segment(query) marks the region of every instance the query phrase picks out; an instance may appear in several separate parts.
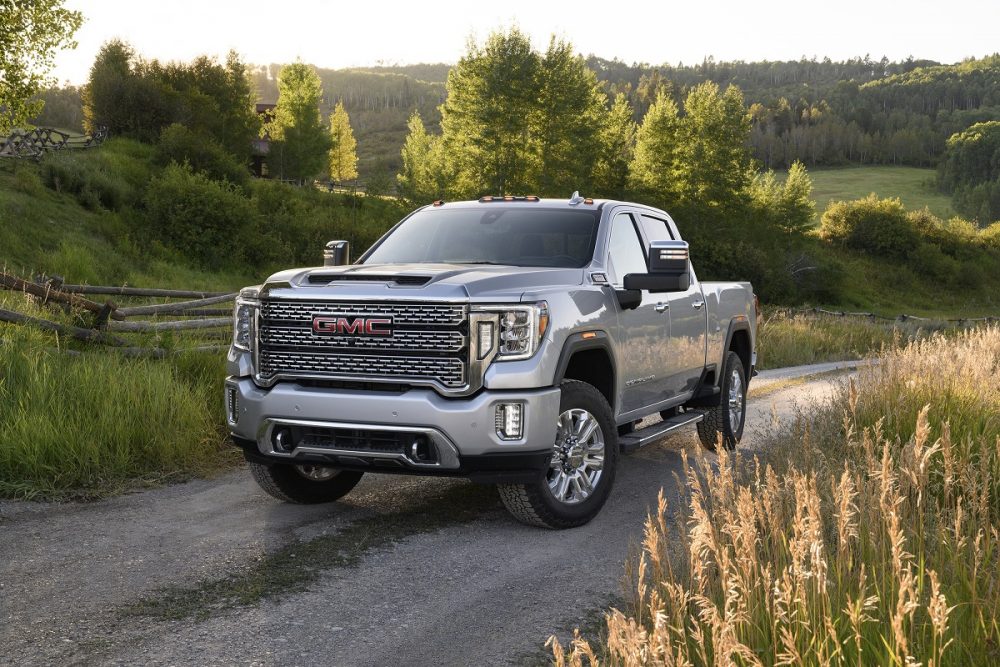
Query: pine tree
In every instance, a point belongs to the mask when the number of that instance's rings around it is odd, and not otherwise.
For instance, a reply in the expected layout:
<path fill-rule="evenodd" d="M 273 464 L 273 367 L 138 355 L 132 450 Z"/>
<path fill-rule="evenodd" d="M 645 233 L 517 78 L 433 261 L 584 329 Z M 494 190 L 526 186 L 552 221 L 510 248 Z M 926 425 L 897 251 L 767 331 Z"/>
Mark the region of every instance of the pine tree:
<path fill-rule="evenodd" d="M 302 182 L 313 178 L 323 170 L 330 144 L 330 136 L 321 123 L 319 104 L 322 94 L 321 82 L 314 69 L 300 62 L 282 68 L 278 80 L 279 95 L 272 122 L 267 127 L 272 142 L 267 164 L 270 170 L 281 178 Z"/>
<path fill-rule="evenodd" d="M 329 117 L 331 146 L 329 153 L 329 159 L 330 179 L 336 182 L 343 182 L 358 178 L 357 166 L 356 141 L 354 137 L 349 118 L 342 101 L 338 101 L 336 107 Z"/>

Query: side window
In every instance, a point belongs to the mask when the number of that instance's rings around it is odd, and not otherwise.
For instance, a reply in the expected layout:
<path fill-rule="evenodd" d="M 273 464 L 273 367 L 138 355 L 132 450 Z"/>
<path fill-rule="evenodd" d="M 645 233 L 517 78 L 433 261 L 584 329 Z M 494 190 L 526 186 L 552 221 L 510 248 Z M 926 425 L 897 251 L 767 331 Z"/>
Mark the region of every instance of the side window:
<path fill-rule="evenodd" d="M 632 215 L 627 213 L 620 213 L 613 218 L 609 246 L 609 262 L 613 282 L 618 285 L 622 283 L 624 276 L 630 273 L 644 273 L 648 271 L 644 249 L 636 230 Z"/>
<path fill-rule="evenodd" d="M 672 240 L 674 237 L 666 221 L 662 219 L 643 214 L 641 217 L 641 222 L 644 233 L 649 241 Z"/>

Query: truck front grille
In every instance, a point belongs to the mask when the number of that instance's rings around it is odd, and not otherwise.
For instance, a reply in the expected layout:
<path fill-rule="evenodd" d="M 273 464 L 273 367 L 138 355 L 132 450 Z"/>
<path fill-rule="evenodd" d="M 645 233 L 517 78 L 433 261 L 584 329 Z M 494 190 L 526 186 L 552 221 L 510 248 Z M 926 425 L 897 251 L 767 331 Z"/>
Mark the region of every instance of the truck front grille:
<path fill-rule="evenodd" d="M 262 300 L 257 329 L 257 379 L 267 385 L 281 378 L 335 379 L 372 382 L 435 384 L 447 391 L 460 390 L 468 385 L 469 340 L 468 335 L 468 308 L 464 305 L 448 304 L 271 300 Z M 333 335 L 313 332 L 314 316 L 354 319 L 358 317 L 392 318 L 392 335 L 353 335 L 349 332 Z"/>

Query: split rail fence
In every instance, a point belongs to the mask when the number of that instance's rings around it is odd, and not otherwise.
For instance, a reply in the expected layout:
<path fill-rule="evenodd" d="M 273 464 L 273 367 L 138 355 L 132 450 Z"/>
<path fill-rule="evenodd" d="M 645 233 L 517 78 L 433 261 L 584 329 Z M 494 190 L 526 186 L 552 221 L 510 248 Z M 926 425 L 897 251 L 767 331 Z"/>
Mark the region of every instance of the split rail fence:
<path fill-rule="evenodd" d="M 40 305 L 73 312 L 75 324 L 68 324 L 0 307 L 0 322 L 28 326 L 54 332 L 75 340 L 113 348 L 120 353 L 132 356 L 164 357 L 169 351 L 156 345 L 150 346 L 148 340 L 158 334 L 189 335 L 199 344 L 186 347 L 178 347 L 173 351 L 222 350 L 228 347 L 228 340 L 231 335 L 233 303 L 237 294 L 205 291 L 64 284 L 60 279 L 39 277 L 31 281 L 0 271 L 0 289 L 21 292 Z M 142 343 L 131 338 L 136 334 L 143 338 Z"/>

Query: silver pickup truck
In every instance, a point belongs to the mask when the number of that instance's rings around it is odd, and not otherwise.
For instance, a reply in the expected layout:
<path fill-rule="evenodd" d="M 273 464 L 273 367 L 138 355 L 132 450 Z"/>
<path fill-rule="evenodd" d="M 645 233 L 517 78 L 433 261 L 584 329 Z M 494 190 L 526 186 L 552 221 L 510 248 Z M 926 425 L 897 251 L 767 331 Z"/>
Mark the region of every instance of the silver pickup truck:
<path fill-rule="evenodd" d="M 520 521 L 553 529 L 585 524 L 599 512 L 612 488 L 620 455 L 694 423 L 705 447 L 734 447 L 742 436 L 747 386 L 756 365 L 756 299 L 748 283 L 699 282 L 688 258 L 688 247 L 668 213 L 639 204 L 574 197 L 567 201 L 510 196 L 424 206 L 403 219 L 351 265 L 346 242 L 330 242 L 324 267 L 287 270 L 241 292 L 236 305 L 225 392 L 228 425 L 261 488 L 281 500 L 302 503 L 332 502 L 350 492 L 365 472 L 458 476 L 497 485 L 504 504 Z M 655 424 L 637 429 L 641 419 L 659 414 Z"/>

